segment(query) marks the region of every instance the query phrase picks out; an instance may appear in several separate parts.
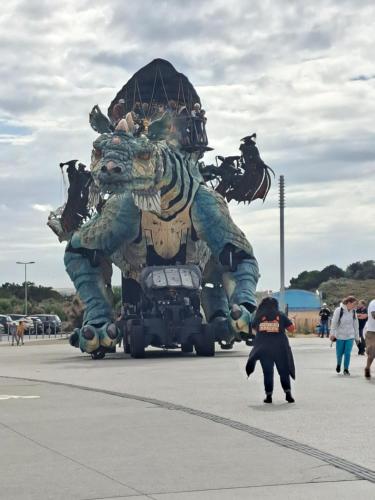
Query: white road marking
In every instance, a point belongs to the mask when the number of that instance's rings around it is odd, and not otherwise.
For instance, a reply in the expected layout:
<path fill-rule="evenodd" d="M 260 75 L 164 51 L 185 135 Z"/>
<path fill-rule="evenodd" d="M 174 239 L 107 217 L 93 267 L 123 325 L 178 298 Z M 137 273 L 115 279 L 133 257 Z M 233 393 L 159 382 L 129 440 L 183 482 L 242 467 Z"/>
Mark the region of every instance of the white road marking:
<path fill-rule="evenodd" d="M 0 393 L 0 400 L 19 399 L 35 399 L 40 398 L 40 396 L 30 395 L 25 396 L 19 395 L 1 395 Z"/>

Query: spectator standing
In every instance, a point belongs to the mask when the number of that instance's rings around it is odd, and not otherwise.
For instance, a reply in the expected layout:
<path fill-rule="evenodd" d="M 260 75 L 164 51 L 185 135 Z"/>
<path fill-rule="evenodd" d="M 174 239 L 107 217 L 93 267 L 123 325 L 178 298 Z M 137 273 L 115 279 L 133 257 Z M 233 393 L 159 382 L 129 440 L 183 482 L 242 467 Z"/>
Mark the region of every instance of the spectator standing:
<path fill-rule="evenodd" d="M 368 319 L 364 329 L 365 331 L 365 337 L 367 356 L 367 361 L 365 369 L 365 377 L 370 380 L 371 374 L 371 365 L 375 357 L 375 300 L 373 300 L 369 303 L 368 310 Z"/>
<path fill-rule="evenodd" d="M 125 100 L 123 99 L 119 99 L 119 100 L 114 106 L 112 112 L 113 121 L 114 125 L 117 125 L 125 115 Z"/>
<path fill-rule="evenodd" d="M 17 344 L 18 346 L 21 342 L 21 345 L 24 345 L 24 341 L 25 325 L 24 321 L 20 320 L 17 326 L 16 332 L 16 336 Z"/>
<path fill-rule="evenodd" d="M 274 366 L 275 364 L 280 377 L 280 381 L 288 403 L 294 403 L 295 401 L 291 393 L 291 387 L 290 376 L 295 380 L 295 370 L 293 357 L 286 332 L 286 330 L 293 332 L 295 328 L 294 325 L 285 314 L 278 309 L 278 304 L 277 300 L 271 297 L 266 297 L 261 302 L 256 313 L 253 324 L 253 329 L 257 332 L 254 341 L 254 346 L 250 353 L 246 366 L 246 372 L 249 377 L 254 370 L 256 363 L 259 360 L 261 364 L 264 376 L 264 384 L 266 396 L 264 403 L 272 403 L 272 398 L 274 383 Z"/>
<path fill-rule="evenodd" d="M 347 296 L 342 302 L 338 308 L 336 308 L 333 314 L 331 325 L 331 333 L 330 337 L 332 341 L 336 340 L 336 353 L 337 359 L 336 372 L 340 374 L 343 356 L 344 358 L 344 375 L 350 375 L 349 369 L 351 353 L 354 341 L 359 342 L 359 327 L 358 320 L 355 309 L 357 304 L 357 299 L 353 296 Z"/>
<path fill-rule="evenodd" d="M 11 345 L 13 346 L 15 345 L 14 343 L 16 339 L 16 341 L 18 346 L 17 328 L 16 322 L 12 321 L 9 326 L 9 332 L 11 336 Z"/>
<path fill-rule="evenodd" d="M 320 337 L 323 338 L 325 334 L 328 339 L 329 333 L 329 319 L 331 315 L 331 311 L 328 307 L 326 303 L 323 303 L 323 305 L 319 312 L 320 320 Z"/>
<path fill-rule="evenodd" d="M 357 314 L 359 329 L 359 334 L 358 355 L 360 356 L 364 356 L 365 354 L 366 346 L 365 337 L 363 331 L 364 328 L 367 321 L 368 316 L 367 312 L 366 301 L 361 299 L 358 303 L 357 311 L 356 309 Z"/>
<path fill-rule="evenodd" d="M 366 346 L 363 331 L 368 318 L 368 314 L 367 310 L 366 303 L 364 300 L 360 300 L 358 304 L 358 306 L 356 310 L 357 315 L 359 324 L 359 333 L 360 341 L 358 345 L 358 355 L 365 355 L 365 348 Z"/>

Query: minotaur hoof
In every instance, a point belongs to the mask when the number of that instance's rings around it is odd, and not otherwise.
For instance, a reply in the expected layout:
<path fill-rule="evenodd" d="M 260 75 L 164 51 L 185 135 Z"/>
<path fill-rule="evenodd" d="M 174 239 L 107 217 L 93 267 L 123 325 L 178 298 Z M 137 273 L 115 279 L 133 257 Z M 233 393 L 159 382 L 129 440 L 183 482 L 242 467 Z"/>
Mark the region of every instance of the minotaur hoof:
<path fill-rule="evenodd" d="M 100 341 L 100 346 L 108 348 L 115 347 L 117 340 L 119 332 L 118 331 L 115 324 L 111 323 L 108 322 L 99 329 L 98 332 L 99 337 Z"/>
<path fill-rule="evenodd" d="M 95 331 L 92 327 L 88 326 L 87 326 L 82 329 L 82 336 L 87 340 L 93 340 L 95 336 Z"/>
<path fill-rule="evenodd" d="M 70 335 L 69 340 L 69 342 L 71 346 L 78 348 L 79 346 L 79 329 L 77 329 Z"/>
<path fill-rule="evenodd" d="M 95 327 L 91 325 L 86 325 L 81 329 L 80 336 L 79 346 L 82 352 L 91 353 L 98 349 L 99 345 L 99 337 L 97 331 Z"/>
<path fill-rule="evenodd" d="M 107 327 L 107 331 L 108 337 L 110 337 L 112 339 L 116 339 L 118 334 L 117 329 L 115 324 L 111 324 Z"/>

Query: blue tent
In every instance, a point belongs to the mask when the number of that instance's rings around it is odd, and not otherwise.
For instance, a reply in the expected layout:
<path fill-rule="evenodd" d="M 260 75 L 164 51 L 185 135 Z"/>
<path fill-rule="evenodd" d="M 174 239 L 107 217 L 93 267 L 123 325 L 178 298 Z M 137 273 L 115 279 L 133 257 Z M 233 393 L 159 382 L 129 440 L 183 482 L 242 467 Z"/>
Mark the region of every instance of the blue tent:
<path fill-rule="evenodd" d="M 295 311 L 320 310 L 321 306 L 320 299 L 319 295 L 313 292 L 304 290 L 296 289 L 285 289 L 285 302 L 287 305 L 289 311 Z M 271 295 L 278 300 L 280 293 L 276 292 Z"/>

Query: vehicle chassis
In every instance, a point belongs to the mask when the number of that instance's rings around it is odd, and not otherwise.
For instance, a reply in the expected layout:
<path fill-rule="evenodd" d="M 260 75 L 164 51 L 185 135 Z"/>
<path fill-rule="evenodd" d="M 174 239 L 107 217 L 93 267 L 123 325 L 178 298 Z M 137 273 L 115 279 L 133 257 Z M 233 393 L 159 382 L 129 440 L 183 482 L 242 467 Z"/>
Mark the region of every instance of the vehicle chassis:
<path fill-rule="evenodd" d="M 205 324 L 200 309 L 200 294 L 201 274 L 198 266 L 188 265 L 175 265 L 173 266 L 155 266 L 145 268 L 141 274 L 141 284 L 142 290 L 139 301 L 135 304 L 127 304 L 124 309 L 123 319 L 119 325 L 122 331 L 124 351 L 135 358 L 143 358 L 145 353 L 145 347 L 149 346 L 167 349 L 179 349 L 183 352 L 190 353 L 195 349 L 197 356 L 215 356 L 215 338 L 214 333 L 210 325 Z"/>

